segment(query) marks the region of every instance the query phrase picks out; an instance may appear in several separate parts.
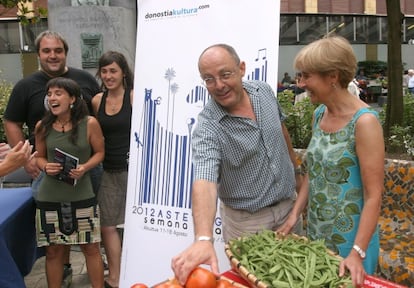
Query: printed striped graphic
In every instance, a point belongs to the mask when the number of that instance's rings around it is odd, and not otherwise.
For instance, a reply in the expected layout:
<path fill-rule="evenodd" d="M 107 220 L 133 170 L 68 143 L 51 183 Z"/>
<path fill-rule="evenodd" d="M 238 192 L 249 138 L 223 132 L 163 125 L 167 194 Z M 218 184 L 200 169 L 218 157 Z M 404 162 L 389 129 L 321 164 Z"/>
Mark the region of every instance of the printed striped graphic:
<path fill-rule="evenodd" d="M 186 123 L 175 123 L 175 114 L 179 112 L 174 109 L 179 86 L 171 81 L 176 77 L 174 68 L 167 68 L 164 78 L 168 81 L 167 98 L 157 97 L 153 98 L 152 89 L 145 89 L 144 107 L 138 127 L 140 132 L 134 131 L 134 138 L 138 148 L 137 172 L 134 201 L 135 205 L 142 205 L 143 203 L 182 208 L 191 208 L 191 184 L 193 180 L 193 171 L 191 161 L 191 137 L 196 121 L 196 116 L 187 118 Z M 266 48 L 258 50 L 257 55 L 254 59 L 257 64 L 247 75 L 247 80 L 267 80 L 267 69 Z M 188 104 L 205 106 L 210 99 L 210 95 L 205 87 L 197 85 L 186 96 L 184 101 Z M 157 116 L 159 105 L 167 105 L 167 114 L 162 124 Z M 181 135 L 174 133 L 174 125 L 187 125 L 187 134 Z"/>

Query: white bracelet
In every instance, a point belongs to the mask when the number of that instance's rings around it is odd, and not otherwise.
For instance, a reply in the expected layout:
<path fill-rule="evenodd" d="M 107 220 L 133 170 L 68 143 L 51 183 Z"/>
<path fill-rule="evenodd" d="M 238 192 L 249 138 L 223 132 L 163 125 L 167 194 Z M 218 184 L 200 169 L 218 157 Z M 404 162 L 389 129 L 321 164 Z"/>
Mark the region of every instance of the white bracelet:
<path fill-rule="evenodd" d="M 354 244 L 353 247 L 354 250 L 360 255 L 361 259 L 365 259 L 366 255 L 365 251 L 361 249 L 358 245 Z"/>
<path fill-rule="evenodd" d="M 200 236 L 196 238 L 196 241 L 208 241 L 213 242 L 213 238 L 209 236 Z"/>

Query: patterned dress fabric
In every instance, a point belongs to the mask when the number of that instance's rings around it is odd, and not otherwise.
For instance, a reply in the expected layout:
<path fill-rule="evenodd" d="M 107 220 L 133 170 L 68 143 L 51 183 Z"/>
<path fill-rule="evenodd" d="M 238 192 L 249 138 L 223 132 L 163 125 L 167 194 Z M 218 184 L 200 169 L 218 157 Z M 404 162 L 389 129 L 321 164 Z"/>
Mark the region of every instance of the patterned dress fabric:
<path fill-rule="evenodd" d="M 321 104 L 315 111 L 314 133 L 307 149 L 307 163 L 309 175 L 309 197 L 307 221 L 307 236 L 311 239 L 324 239 L 328 248 L 343 257 L 347 256 L 352 248 L 357 231 L 364 202 L 361 176 L 359 164 L 355 149 L 355 124 L 358 118 L 365 113 L 378 114 L 373 110 L 366 108 L 360 109 L 346 126 L 335 132 L 329 133 L 320 129 L 319 125 L 326 107 Z M 363 263 L 367 274 L 374 274 L 377 267 L 379 252 L 379 236 L 377 230 L 373 235 L 367 251 L 367 256 Z"/>
<path fill-rule="evenodd" d="M 404 285 L 408 287 L 414 287 L 414 161 L 410 161 L 393 159 L 385 159 L 384 170 L 385 174 L 384 185 L 384 193 L 382 199 L 382 204 L 379 222 L 380 246 L 380 252 L 378 269 L 376 276 L 383 278 L 392 282 Z M 306 154 L 306 149 L 295 149 L 298 158 L 297 160 L 304 170 L 307 171 Z M 304 210 L 304 230 L 307 226 L 307 209 Z"/>

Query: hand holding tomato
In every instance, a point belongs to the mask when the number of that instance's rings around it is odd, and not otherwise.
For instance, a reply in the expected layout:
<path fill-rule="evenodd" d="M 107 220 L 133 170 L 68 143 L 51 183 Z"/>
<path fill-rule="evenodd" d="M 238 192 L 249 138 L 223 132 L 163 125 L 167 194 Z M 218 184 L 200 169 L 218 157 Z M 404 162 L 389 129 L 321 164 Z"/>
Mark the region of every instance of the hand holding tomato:
<path fill-rule="evenodd" d="M 185 284 L 191 272 L 198 266 L 202 264 L 209 265 L 211 270 L 214 275 L 219 275 L 218 259 L 216 253 L 213 243 L 209 241 L 195 241 L 192 245 L 179 254 L 172 258 L 171 267 L 173 271 L 175 276 L 179 281 L 181 285 Z"/>

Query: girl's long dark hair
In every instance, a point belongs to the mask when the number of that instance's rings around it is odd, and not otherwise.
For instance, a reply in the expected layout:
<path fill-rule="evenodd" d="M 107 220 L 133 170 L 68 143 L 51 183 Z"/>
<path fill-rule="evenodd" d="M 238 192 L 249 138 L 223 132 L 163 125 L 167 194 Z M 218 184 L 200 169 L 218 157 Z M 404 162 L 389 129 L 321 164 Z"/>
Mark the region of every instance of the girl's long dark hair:
<path fill-rule="evenodd" d="M 74 81 L 68 78 L 61 77 L 57 77 L 48 81 L 46 85 L 46 92 L 51 88 L 55 88 L 55 87 L 63 89 L 68 92 L 69 95 L 75 97 L 75 101 L 72 108 L 70 109 L 72 129 L 71 130 L 70 141 L 75 145 L 77 144 L 78 132 L 78 125 L 80 121 L 89 115 L 88 109 L 86 103 L 81 97 L 81 92 L 79 85 Z M 44 140 L 50 132 L 53 124 L 56 120 L 57 116 L 53 115 L 49 109 L 43 117 L 39 126 L 34 133 L 41 133 Z"/>

